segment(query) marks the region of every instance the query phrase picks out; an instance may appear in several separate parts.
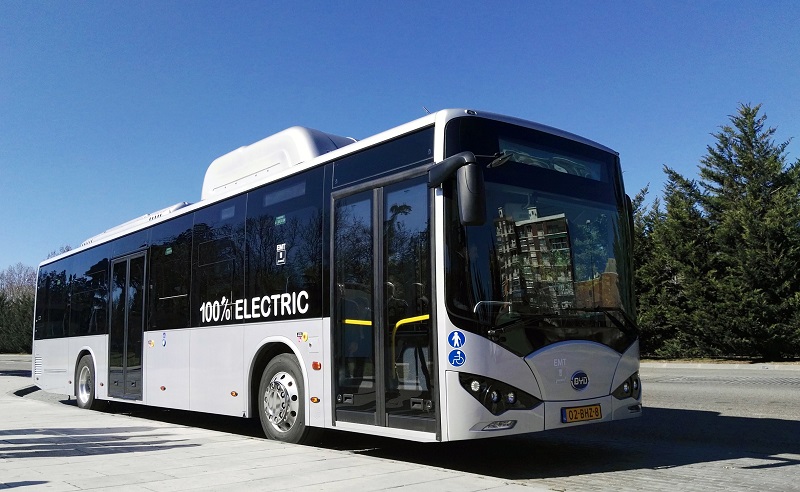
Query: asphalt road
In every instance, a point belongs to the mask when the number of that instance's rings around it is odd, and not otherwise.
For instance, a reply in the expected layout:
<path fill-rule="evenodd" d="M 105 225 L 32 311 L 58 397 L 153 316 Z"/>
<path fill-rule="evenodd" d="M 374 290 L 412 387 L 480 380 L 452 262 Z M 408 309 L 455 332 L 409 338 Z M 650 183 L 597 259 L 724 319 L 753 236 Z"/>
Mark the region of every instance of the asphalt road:
<path fill-rule="evenodd" d="M 785 370 L 777 366 L 745 368 L 724 365 L 689 367 L 675 364 L 664 368 L 646 364 L 642 370 L 645 411 L 642 417 L 638 419 L 494 440 L 432 444 L 422 444 L 337 432 L 326 432 L 320 447 L 359 454 L 468 472 L 559 490 L 800 490 L 800 398 L 800 369 Z M 128 414 L 147 419 L 159 420 L 247 435 L 260 435 L 260 427 L 253 421 L 185 412 L 143 408 L 131 405 L 113 405 L 108 411 Z M 24 396 L 69 405 L 75 403 L 38 391 Z M 0 364 L 0 374 L 11 371 L 20 376 L 30 368 Z"/>

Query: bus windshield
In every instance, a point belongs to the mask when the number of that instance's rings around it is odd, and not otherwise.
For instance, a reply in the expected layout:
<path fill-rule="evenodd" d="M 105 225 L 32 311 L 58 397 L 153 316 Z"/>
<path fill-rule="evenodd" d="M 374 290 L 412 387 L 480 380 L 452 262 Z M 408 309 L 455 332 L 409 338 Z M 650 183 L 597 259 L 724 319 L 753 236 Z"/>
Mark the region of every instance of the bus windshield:
<path fill-rule="evenodd" d="M 455 207 L 448 211 L 447 257 L 446 265 L 447 307 L 452 321 L 459 327 L 486 337 L 523 356 L 556 342 L 567 340 L 586 340 L 601 343 L 621 353 L 637 338 L 632 290 L 630 223 L 616 155 L 582 143 L 507 124 L 474 118 L 452 121 L 447 131 L 447 153 L 470 150 L 477 155 L 484 172 L 488 220 L 481 226 L 461 227 Z"/>

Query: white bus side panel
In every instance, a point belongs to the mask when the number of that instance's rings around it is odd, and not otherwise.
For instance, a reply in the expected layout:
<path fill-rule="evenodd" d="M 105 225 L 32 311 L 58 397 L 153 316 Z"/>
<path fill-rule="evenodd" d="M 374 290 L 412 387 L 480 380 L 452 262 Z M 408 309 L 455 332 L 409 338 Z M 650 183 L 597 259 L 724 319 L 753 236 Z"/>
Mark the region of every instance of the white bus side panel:
<path fill-rule="evenodd" d="M 33 383 L 43 390 L 54 393 L 74 396 L 75 369 L 79 361 L 78 355 L 85 350 L 91 355 L 95 365 L 95 381 L 97 398 L 104 399 L 107 395 L 107 355 L 108 339 L 106 335 L 96 335 L 80 337 L 39 340 L 35 341 L 33 359 Z"/>
<path fill-rule="evenodd" d="M 242 416 L 246 410 L 246 400 L 247 388 L 245 384 L 244 367 L 242 361 L 244 332 L 241 326 L 224 326 L 220 327 L 194 329 L 191 334 L 190 344 L 189 379 L 190 410 L 234 416 Z M 171 342 L 167 333 L 168 344 Z"/>
<path fill-rule="evenodd" d="M 192 330 L 172 330 L 164 332 L 146 332 L 144 336 L 144 344 L 143 354 L 145 366 L 144 385 L 144 402 L 152 406 L 189 410 L 190 378 L 190 357 L 189 352 Z"/>
<path fill-rule="evenodd" d="M 68 350 L 68 338 L 57 339 L 36 340 L 35 344 L 33 378 L 34 384 L 45 391 L 70 395 L 74 392 L 69 382 L 73 379 L 73 375 L 67 372 L 69 348 Z"/>
<path fill-rule="evenodd" d="M 95 377 L 94 381 L 96 398 L 101 399 L 107 398 L 108 385 L 108 335 L 95 335 L 70 338 L 68 340 L 67 372 L 70 381 L 75 381 L 76 369 L 77 365 L 80 361 L 79 354 L 83 352 L 88 352 L 92 357 L 94 363 Z M 75 384 L 70 384 L 68 394 L 74 396 Z"/>
<path fill-rule="evenodd" d="M 323 349 L 323 326 L 329 326 L 329 321 L 323 322 L 322 318 L 298 321 L 281 321 L 262 324 L 254 323 L 245 325 L 244 336 L 244 367 L 243 382 L 249 378 L 254 360 L 261 348 L 268 344 L 274 343 L 286 345 L 297 359 L 302 371 L 306 390 L 306 421 L 308 425 L 321 427 L 325 425 L 325 410 L 329 405 L 325 391 L 325 371 L 312 369 L 313 362 L 318 362 L 326 369 L 330 360 Z M 250 416 L 250 410 L 246 400 L 258 398 L 258 395 L 250 395 L 250 398 L 243 398 L 243 410 Z M 261 374 L 251 374 L 256 382 L 260 381 Z M 317 404 L 310 401 L 311 396 L 321 400 Z M 243 395 L 249 394 L 249 386 L 244 389 Z"/>

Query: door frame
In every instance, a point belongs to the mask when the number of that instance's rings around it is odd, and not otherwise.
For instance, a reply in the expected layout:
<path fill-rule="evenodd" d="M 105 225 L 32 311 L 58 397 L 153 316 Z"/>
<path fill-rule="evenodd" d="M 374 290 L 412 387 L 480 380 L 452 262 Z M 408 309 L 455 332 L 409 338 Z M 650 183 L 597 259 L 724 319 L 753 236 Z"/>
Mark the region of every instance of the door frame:
<path fill-rule="evenodd" d="M 429 165 L 399 173 L 390 177 L 373 180 L 332 190 L 329 200 L 329 264 L 331 269 L 329 287 L 332 368 L 330 381 L 332 393 L 331 413 L 334 427 L 339 423 L 370 425 L 379 428 L 391 429 L 395 432 L 420 432 L 402 427 L 391 427 L 385 399 L 386 385 L 385 366 L 387 354 L 385 353 L 386 321 L 383 317 L 384 309 L 385 254 L 383 244 L 385 234 L 383 230 L 384 204 L 384 189 L 389 186 L 418 178 L 427 174 Z M 371 190 L 372 214 L 370 222 L 373 233 L 372 241 L 373 255 L 372 261 L 374 273 L 372 289 L 374 314 L 373 318 L 376 376 L 375 386 L 376 398 L 374 415 L 365 411 L 372 419 L 337 420 L 337 404 L 335 396 L 338 392 L 337 340 L 336 329 L 337 313 L 336 309 L 335 240 L 336 201 Z M 444 382 L 439 379 L 440 359 L 439 355 L 436 289 L 436 252 L 435 189 L 429 188 L 426 192 L 428 220 L 428 235 L 429 255 L 428 274 L 431 295 L 429 300 L 431 349 L 429 356 L 432 362 L 430 373 L 432 384 L 430 395 L 434 405 L 434 430 L 425 432 L 435 432 L 437 439 L 441 436 L 442 409 L 440 395 Z"/>
<path fill-rule="evenodd" d="M 148 253 L 146 249 L 115 257 L 109 261 L 109 289 L 108 303 L 109 329 L 107 370 L 108 380 L 108 397 L 138 401 L 144 400 L 144 333 L 146 329 L 148 285 Z M 142 258 L 143 264 L 142 276 L 141 339 L 139 356 L 141 364 L 141 378 L 136 392 L 129 392 L 127 387 L 129 368 L 127 367 L 129 346 L 129 324 L 130 306 L 127 300 L 128 292 L 125 293 L 126 302 L 125 307 L 125 319 L 123 331 L 123 343 L 121 368 L 123 388 L 118 394 L 112 394 L 112 350 L 113 296 L 111 292 L 113 288 L 114 267 L 119 264 L 126 264 L 126 289 L 130 285 L 131 261 L 138 258 Z"/>

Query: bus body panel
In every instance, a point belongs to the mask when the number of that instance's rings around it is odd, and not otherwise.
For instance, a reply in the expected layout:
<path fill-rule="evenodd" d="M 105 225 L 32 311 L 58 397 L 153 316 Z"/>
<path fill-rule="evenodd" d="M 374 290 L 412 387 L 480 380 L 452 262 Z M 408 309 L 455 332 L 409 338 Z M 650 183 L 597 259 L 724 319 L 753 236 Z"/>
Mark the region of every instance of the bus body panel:
<path fill-rule="evenodd" d="M 243 346 L 243 329 L 239 326 L 220 326 L 193 330 L 190 342 L 190 409 L 233 416 L 241 416 L 246 408 L 246 399 L 235 395 L 246 395 L 244 363 L 242 358 Z"/>
<path fill-rule="evenodd" d="M 172 330 L 165 332 L 145 332 L 143 356 L 146 369 L 144 373 L 144 400 L 147 404 L 167 408 L 190 410 L 190 381 L 191 373 L 189 348 L 191 344 L 192 330 L 185 330 Z"/>
<path fill-rule="evenodd" d="M 324 404 L 323 371 L 311 369 L 313 361 L 324 362 L 320 340 L 322 329 L 324 325 L 321 319 L 306 319 L 308 320 L 244 324 L 243 359 L 247 368 L 244 372 L 244 378 L 254 381 L 256 389 L 262 375 L 253 371 L 256 357 L 262 349 L 271 344 L 281 344 L 296 357 L 302 371 L 307 398 L 314 396 L 321 398 L 322 402 L 313 404 L 306 400 L 306 421 L 309 426 L 324 426 L 324 416 L 321 409 Z M 243 385 L 243 394 L 247 396 L 242 399 L 245 404 L 242 415 L 251 416 L 254 400 L 260 396 L 250 392 L 248 383 Z"/>
<path fill-rule="evenodd" d="M 486 438 L 507 435 L 514 435 L 545 430 L 545 414 L 544 405 L 540 405 L 532 410 L 509 410 L 499 415 L 493 415 L 465 390 L 460 383 L 458 371 L 447 370 L 446 374 L 447 410 L 442 420 L 448 422 L 448 433 L 442 440 L 447 441 Z M 496 430 L 485 430 L 492 422 L 515 421 L 510 429 Z M 496 374 L 495 378 L 503 377 Z"/>
<path fill-rule="evenodd" d="M 67 359 L 68 363 L 67 372 L 69 375 L 69 380 L 74 382 L 77 376 L 76 371 L 77 366 L 83 354 L 87 354 L 91 356 L 94 363 L 96 396 L 100 399 L 107 398 L 108 362 L 108 337 L 104 335 L 74 337 L 69 339 L 69 353 Z M 69 395 L 74 396 L 75 384 L 71 384 L 67 393 Z"/>
<path fill-rule="evenodd" d="M 440 360 L 444 370 L 461 372 L 485 376 L 502 381 L 530 394 L 536 398 L 543 399 L 542 390 L 536 377 L 526 363 L 525 359 L 492 342 L 488 339 L 466 331 L 455 328 L 448 322 L 444 322 L 445 329 L 439 332 Z M 457 348 L 453 346 L 453 337 L 463 340 Z"/>
<path fill-rule="evenodd" d="M 54 339 L 36 340 L 33 357 L 34 361 L 33 380 L 36 385 L 44 391 L 72 395 L 73 389 L 69 382 L 73 380 L 75 362 L 70 362 L 69 339 L 65 338 L 52 338 Z M 68 371 L 68 366 L 73 366 L 73 374 Z"/>
<path fill-rule="evenodd" d="M 608 347 L 597 343 L 585 341 L 567 341 L 547 346 L 524 358 L 536 377 L 541 382 L 542 390 L 541 398 L 547 401 L 580 400 L 596 398 L 610 394 L 620 354 Z M 626 374 L 623 379 L 628 377 L 632 374 Z M 577 384 L 572 384 L 575 377 Z"/>

